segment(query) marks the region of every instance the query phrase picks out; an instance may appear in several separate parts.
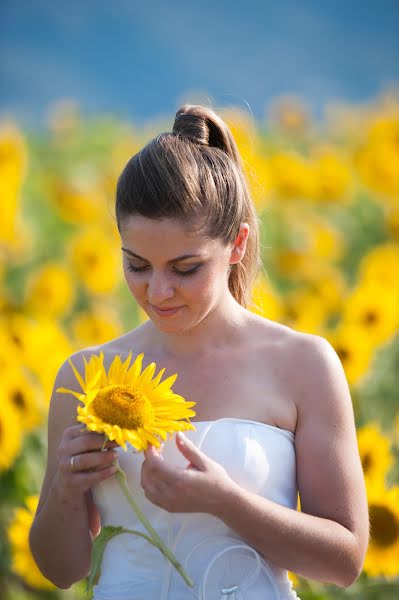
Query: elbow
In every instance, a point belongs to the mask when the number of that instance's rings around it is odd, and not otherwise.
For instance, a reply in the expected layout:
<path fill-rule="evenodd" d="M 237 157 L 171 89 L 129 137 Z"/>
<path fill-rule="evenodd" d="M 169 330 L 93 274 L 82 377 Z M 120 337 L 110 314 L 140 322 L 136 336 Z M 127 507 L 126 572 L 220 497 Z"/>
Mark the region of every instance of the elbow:
<path fill-rule="evenodd" d="M 41 574 L 49 581 L 58 588 L 66 590 L 71 588 L 74 583 L 83 579 L 88 575 L 89 569 L 86 569 L 85 572 L 80 573 L 72 579 L 65 577 L 66 573 L 58 573 L 59 569 L 55 567 L 54 563 L 49 565 L 48 559 L 43 561 L 43 557 L 36 547 L 34 529 L 32 525 L 28 538 L 30 550 L 34 561 Z"/>
<path fill-rule="evenodd" d="M 340 582 L 337 585 L 342 588 L 347 588 L 351 586 L 358 578 L 360 575 L 362 571 L 362 567 L 359 567 L 361 568 L 351 570 L 349 573 L 347 569 L 346 568 L 345 578 L 341 578 Z"/>
<path fill-rule="evenodd" d="M 351 547 L 351 552 L 344 557 L 344 563 L 342 568 L 340 580 L 336 583 L 339 587 L 346 588 L 350 587 L 359 577 L 362 572 L 367 548 L 363 551 L 359 548 L 359 544 L 354 537 L 354 543 Z"/>

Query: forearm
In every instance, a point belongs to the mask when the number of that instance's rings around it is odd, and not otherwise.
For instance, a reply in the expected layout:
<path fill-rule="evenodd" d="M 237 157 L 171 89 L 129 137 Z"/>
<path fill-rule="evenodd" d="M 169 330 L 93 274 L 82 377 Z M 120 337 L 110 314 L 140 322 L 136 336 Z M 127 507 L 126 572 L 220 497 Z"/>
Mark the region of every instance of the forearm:
<path fill-rule="evenodd" d="M 220 518 L 246 541 L 258 550 L 263 557 L 276 565 L 308 578 L 333 583 L 341 587 L 347 587 L 355 580 L 358 574 L 356 540 L 350 531 L 337 522 L 296 511 L 249 492 L 236 485 L 214 512 Z"/>
<path fill-rule="evenodd" d="M 57 586 L 63 588 L 68 588 L 75 582 L 84 578 L 89 572 L 92 541 L 90 533 L 88 513 L 85 496 L 76 492 L 76 490 L 68 490 L 62 485 L 61 478 L 56 474 L 53 481 L 46 501 L 33 522 L 29 538 L 32 553 L 42 573 Z"/>

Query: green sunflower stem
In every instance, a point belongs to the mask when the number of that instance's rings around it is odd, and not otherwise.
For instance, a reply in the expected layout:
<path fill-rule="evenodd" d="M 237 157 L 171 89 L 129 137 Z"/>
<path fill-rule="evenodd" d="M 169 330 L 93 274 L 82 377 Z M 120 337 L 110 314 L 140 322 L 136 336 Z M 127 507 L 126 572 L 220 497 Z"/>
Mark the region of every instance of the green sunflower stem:
<path fill-rule="evenodd" d="M 177 559 L 152 526 L 147 518 L 139 508 L 131 494 L 127 483 L 126 474 L 120 466 L 118 461 L 116 459 L 115 464 L 117 468 L 116 476 L 120 484 L 126 498 L 139 520 L 149 533 L 153 541 L 153 543 L 172 564 L 177 570 L 188 586 L 193 587 L 194 583 L 186 572 L 181 564 Z"/>

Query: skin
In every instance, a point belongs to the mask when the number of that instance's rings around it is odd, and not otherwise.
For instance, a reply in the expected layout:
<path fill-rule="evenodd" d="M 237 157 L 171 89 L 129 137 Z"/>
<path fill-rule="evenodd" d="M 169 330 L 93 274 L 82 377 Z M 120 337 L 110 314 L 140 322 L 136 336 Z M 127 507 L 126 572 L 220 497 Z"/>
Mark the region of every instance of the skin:
<path fill-rule="evenodd" d="M 259 421 L 294 432 L 298 483 L 302 512 L 289 509 L 245 490 L 232 480 L 221 465 L 209 458 L 182 434 L 176 435 L 176 445 L 188 462 L 187 469 L 177 469 L 167 464 L 161 452 L 150 446 L 145 453 L 140 483 L 149 501 L 171 512 L 204 512 L 217 516 L 274 564 L 310 578 L 346 587 L 360 575 L 368 543 L 369 527 L 366 492 L 358 449 L 352 405 L 347 382 L 339 358 L 329 343 L 319 336 L 301 333 L 253 314 L 238 304 L 228 290 L 228 272 L 244 255 L 250 228 L 244 223 L 234 243 L 225 245 L 219 240 L 209 240 L 189 232 L 182 222 L 174 220 L 153 220 L 135 215 L 125 222 L 121 234 L 124 273 L 129 290 L 151 319 L 138 328 L 101 346 L 76 353 L 71 359 L 82 373 L 82 357 L 103 351 L 107 368 L 116 353 L 126 357 L 134 347 L 145 353 L 146 364 L 153 361 L 166 369 L 165 376 L 178 372 L 173 391 L 197 402 L 195 420 L 213 420 L 227 416 Z M 82 432 L 75 420 L 77 401 L 71 401 L 71 397 L 53 393 L 49 417 L 48 463 L 37 513 L 30 538 L 33 553 L 43 573 L 61 587 L 67 587 L 88 574 L 92 539 L 100 531 L 101 523 L 90 489 L 96 482 L 113 475 L 111 442 L 109 452 L 100 452 L 103 436 Z M 79 389 L 67 360 L 58 373 L 54 386 Z M 159 316 L 153 307 L 178 307 L 178 313 L 169 317 Z M 201 256 L 172 262 L 176 257 L 188 254 Z M 70 457 L 74 455 L 77 472 L 71 473 Z M 193 269 L 197 271 L 187 276 L 179 274 Z"/>

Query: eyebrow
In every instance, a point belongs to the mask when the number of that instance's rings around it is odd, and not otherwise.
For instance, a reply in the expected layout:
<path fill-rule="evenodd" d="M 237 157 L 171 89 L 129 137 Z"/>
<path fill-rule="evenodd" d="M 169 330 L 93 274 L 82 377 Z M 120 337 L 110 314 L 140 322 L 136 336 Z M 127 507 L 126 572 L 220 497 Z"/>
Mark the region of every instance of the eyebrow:
<path fill-rule="evenodd" d="M 177 257 L 168 261 L 167 264 L 171 264 L 177 262 L 191 258 L 198 258 L 202 256 L 199 254 L 186 254 Z M 128 249 L 122 247 L 121 249 L 133 257 L 146 262 L 150 262 L 148 260 L 135 253 Z"/>

